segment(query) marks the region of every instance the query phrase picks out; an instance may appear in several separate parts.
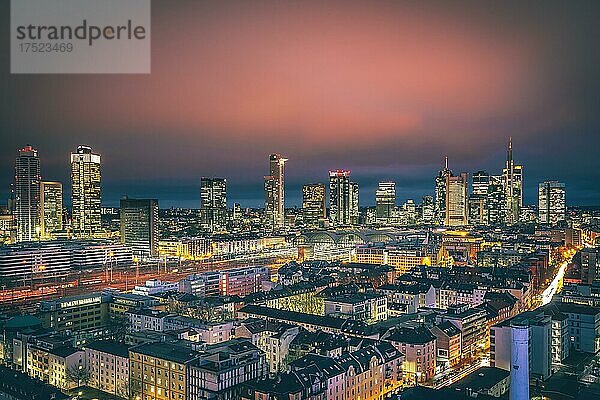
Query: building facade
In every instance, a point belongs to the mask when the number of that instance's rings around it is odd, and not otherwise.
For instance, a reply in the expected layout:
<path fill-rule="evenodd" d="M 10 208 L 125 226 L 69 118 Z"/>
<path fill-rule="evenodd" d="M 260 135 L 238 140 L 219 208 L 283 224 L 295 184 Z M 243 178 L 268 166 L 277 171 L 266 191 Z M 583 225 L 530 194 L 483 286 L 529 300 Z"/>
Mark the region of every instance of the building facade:
<path fill-rule="evenodd" d="M 42 181 L 40 189 L 40 212 L 41 232 L 42 238 L 51 239 L 55 237 L 55 234 L 63 230 L 63 192 L 62 183 L 58 182 Z"/>
<path fill-rule="evenodd" d="M 132 199 L 125 197 L 120 200 L 120 224 L 121 242 L 131 247 L 134 254 L 144 257 L 154 257 L 158 256 L 158 215 L 159 213 L 158 200 L 154 199 Z"/>
<path fill-rule="evenodd" d="M 273 231 L 283 228 L 285 224 L 284 187 L 285 183 L 284 176 L 284 170 L 285 162 L 289 161 L 280 154 L 270 154 L 269 161 L 270 174 L 264 177 L 265 201 L 265 226 L 268 231 Z"/>
<path fill-rule="evenodd" d="M 200 207 L 201 219 L 203 228 L 210 232 L 217 232 L 225 230 L 227 226 L 227 182 L 225 178 L 215 178 L 201 177 L 201 209 Z"/>
<path fill-rule="evenodd" d="M 100 233 L 101 225 L 101 173 L 100 166 L 101 158 L 99 154 L 93 153 L 91 147 L 87 146 L 78 146 L 77 151 L 71 154 L 72 205 L 72 224 L 71 222 L 73 236 L 81 238 L 87 238 L 96 236 Z"/>
<path fill-rule="evenodd" d="M 320 183 L 315 183 L 313 184 L 308 184 L 303 186 L 302 191 L 302 212 L 303 220 L 308 227 L 318 227 L 323 226 L 324 222 L 326 219 L 326 189 L 324 184 Z"/>
<path fill-rule="evenodd" d="M 13 189 L 13 194 L 14 208 L 13 215 L 17 241 L 31 241 L 40 239 L 40 185 L 41 179 L 40 162 L 37 150 L 28 145 L 19 150 L 15 163 L 15 171 Z"/>
<path fill-rule="evenodd" d="M 549 224 L 554 225 L 566 219 L 566 197 L 565 184 L 557 181 L 548 181 L 539 184 L 538 191 L 538 221 L 543 224 Z"/>

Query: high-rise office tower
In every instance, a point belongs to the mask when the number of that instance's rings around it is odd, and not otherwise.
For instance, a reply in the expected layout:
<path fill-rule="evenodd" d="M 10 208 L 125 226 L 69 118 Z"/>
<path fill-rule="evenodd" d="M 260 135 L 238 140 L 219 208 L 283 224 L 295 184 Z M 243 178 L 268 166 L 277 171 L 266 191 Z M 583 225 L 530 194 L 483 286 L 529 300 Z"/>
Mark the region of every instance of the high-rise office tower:
<path fill-rule="evenodd" d="M 326 218 L 326 189 L 324 184 L 320 183 L 316 183 L 312 184 L 307 184 L 302 187 L 302 210 L 304 222 L 309 226 L 314 227 L 321 226 L 324 222 Z"/>
<path fill-rule="evenodd" d="M 468 223 L 471 225 L 487 225 L 486 212 L 486 199 L 483 197 L 471 194 L 468 199 Z"/>
<path fill-rule="evenodd" d="M 505 166 L 503 170 L 503 179 L 505 195 L 505 220 L 506 224 L 513 224 L 519 222 L 521 207 L 522 209 L 522 199 L 523 169 L 522 165 L 516 165 L 513 158 L 512 138 L 510 138 L 507 153 L 507 158 Z"/>
<path fill-rule="evenodd" d="M 344 170 L 336 170 L 334 171 L 329 171 L 330 201 L 330 218 L 333 224 L 342 225 L 351 223 L 350 218 L 350 199 L 351 195 L 350 180 L 350 171 Z"/>
<path fill-rule="evenodd" d="M 421 208 L 422 212 L 421 221 L 424 224 L 433 224 L 435 220 L 435 209 L 433 197 L 428 195 L 422 197 L 422 204 Z"/>
<path fill-rule="evenodd" d="M 71 153 L 72 204 L 72 224 L 73 236 L 81 238 L 87 238 L 92 237 L 100 232 L 101 226 L 101 181 L 100 162 L 101 158 L 99 154 L 92 153 L 91 147 L 82 145 L 77 148 L 76 152 Z"/>
<path fill-rule="evenodd" d="M 130 246 L 135 254 L 143 256 L 158 256 L 158 216 L 159 208 L 157 199 L 132 199 L 125 197 L 120 200 L 120 226 L 121 242 Z"/>
<path fill-rule="evenodd" d="M 357 182 L 350 182 L 350 189 L 349 193 L 350 195 L 349 202 L 349 206 L 350 224 L 358 224 L 359 220 L 359 186 Z"/>
<path fill-rule="evenodd" d="M 222 231 L 226 229 L 227 221 L 227 186 L 226 179 L 222 178 L 215 178 L 201 177 L 201 207 L 200 211 L 202 224 L 203 228 L 211 232 Z"/>
<path fill-rule="evenodd" d="M 39 240 L 41 232 L 40 221 L 40 183 L 41 179 L 40 164 L 37 150 L 28 145 L 19 150 L 15 163 L 15 173 L 13 187 L 14 208 L 13 215 L 17 241 L 26 241 Z"/>
<path fill-rule="evenodd" d="M 490 177 L 488 173 L 484 171 L 476 171 L 472 177 L 472 191 L 469 197 L 468 203 L 469 217 L 469 224 L 474 225 L 488 225 L 487 198 L 490 181 Z"/>
<path fill-rule="evenodd" d="M 554 224 L 565 220 L 566 212 L 566 197 L 565 184 L 557 181 L 548 181 L 539 184 L 538 193 L 539 208 L 538 209 L 539 214 L 538 218 L 540 223 L 547 224 Z"/>
<path fill-rule="evenodd" d="M 284 166 L 287 159 L 279 154 L 271 154 L 269 158 L 270 170 L 270 175 L 264 177 L 265 201 L 265 227 L 271 231 L 284 227 L 285 219 L 284 196 Z"/>
<path fill-rule="evenodd" d="M 44 238 L 53 238 L 56 233 L 63 230 L 63 192 L 62 183 L 49 181 L 41 181 L 40 194 L 41 198 L 40 203 L 40 211 L 41 233 Z"/>
<path fill-rule="evenodd" d="M 468 176 L 466 173 L 462 173 L 457 176 L 451 176 L 449 174 L 446 178 L 446 215 L 445 224 L 448 226 L 462 226 L 467 225 L 468 221 Z"/>
<path fill-rule="evenodd" d="M 506 194 L 504 188 L 503 177 L 499 175 L 490 175 L 490 178 L 486 200 L 486 219 L 488 225 L 499 225 L 505 223 L 505 206 L 506 202 L 505 198 Z"/>
<path fill-rule="evenodd" d="M 472 179 L 472 195 L 482 197 L 484 198 L 487 197 L 490 180 L 490 175 L 485 171 L 478 171 L 473 174 Z"/>
<path fill-rule="evenodd" d="M 439 171 L 439 172 L 435 179 L 435 215 L 436 223 L 441 224 L 445 222 L 446 218 L 446 187 L 447 177 L 452 175 L 452 173 L 448 167 L 448 158 L 446 155 L 445 160 L 445 165 L 443 169 Z"/>
<path fill-rule="evenodd" d="M 376 200 L 376 218 L 381 221 L 385 222 L 391 217 L 396 206 L 396 195 L 395 182 L 380 182 L 377 189 L 375 194 Z"/>

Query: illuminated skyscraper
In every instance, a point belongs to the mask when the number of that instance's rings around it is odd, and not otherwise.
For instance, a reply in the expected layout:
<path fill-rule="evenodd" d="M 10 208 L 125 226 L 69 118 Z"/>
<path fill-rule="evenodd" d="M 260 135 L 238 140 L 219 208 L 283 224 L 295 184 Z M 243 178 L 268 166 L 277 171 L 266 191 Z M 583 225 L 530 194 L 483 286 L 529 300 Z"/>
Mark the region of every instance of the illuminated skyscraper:
<path fill-rule="evenodd" d="M 351 224 L 358 224 L 359 220 L 359 186 L 357 182 L 350 182 L 350 194 L 349 203 L 350 211 L 349 209 L 350 221 Z"/>
<path fill-rule="evenodd" d="M 512 137 L 509 141 L 507 153 L 507 158 L 505 166 L 503 170 L 503 179 L 505 195 L 505 220 L 506 224 L 513 224 L 519 222 L 521 207 L 522 209 L 522 201 L 523 167 L 520 165 L 515 165 L 513 158 Z"/>
<path fill-rule="evenodd" d="M 441 224 L 445 222 L 446 218 L 446 193 L 447 177 L 452 175 L 452 173 L 448 167 L 448 158 L 446 155 L 445 160 L 445 164 L 444 169 L 440 170 L 435 180 L 435 202 L 434 206 L 436 223 Z"/>
<path fill-rule="evenodd" d="M 336 170 L 334 171 L 329 171 L 330 195 L 330 218 L 333 224 L 340 225 L 351 224 L 351 198 L 350 171 L 346 170 Z"/>
<path fill-rule="evenodd" d="M 472 191 L 469 197 L 468 203 L 469 217 L 469 224 L 474 225 L 487 225 L 488 221 L 487 199 L 490 180 L 490 177 L 488 173 L 484 171 L 478 171 L 473 174 L 472 181 Z"/>
<path fill-rule="evenodd" d="M 446 178 L 446 217 L 445 224 L 448 226 L 462 226 L 467 225 L 468 221 L 468 176 L 466 173 L 462 173 L 457 176 L 452 176 L 448 175 Z"/>
<path fill-rule="evenodd" d="M 564 221 L 566 213 L 566 197 L 565 184 L 557 181 L 547 181 L 539 184 L 538 193 L 539 209 L 539 222 L 545 224 L 550 224 L 554 225 L 560 221 Z"/>
<path fill-rule="evenodd" d="M 380 221 L 385 222 L 391 217 L 396 206 L 396 197 L 395 182 L 380 182 L 377 189 L 375 194 L 376 200 L 376 218 Z"/>
<path fill-rule="evenodd" d="M 78 146 L 77 151 L 71 154 L 72 203 L 72 224 L 73 236 L 81 238 L 92 237 L 100 232 L 101 226 L 101 188 L 100 155 L 93 153 L 91 147 L 87 146 Z"/>
<path fill-rule="evenodd" d="M 422 197 L 422 201 L 421 212 L 422 210 L 421 222 L 424 224 L 433 224 L 435 217 L 435 210 L 433 196 L 427 195 Z"/>
<path fill-rule="evenodd" d="M 143 256 L 158 256 L 158 216 L 159 208 L 157 199 L 132 199 L 125 197 L 120 200 L 120 226 L 121 242 L 130 246 L 135 254 Z"/>
<path fill-rule="evenodd" d="M 472 179 L 472 195 L 481 197 L 486 198 L 488 194 L 488 192 L 490 181 L 490 175 L 485 171 L 478 171 L 473 174 Z"/>
<path fill-rule="evenodd" d="M 38 240 L 41 234 L 40 219 L 40 183 L 41 179 L 40 164 L 37 150 L 28 145 L 19 150 L 15 163 L 15 175 L 13 188 L 14 204 L 14 225 L 16 229 L 16 241 L 25 241 Z"/>
<path fill-rule="evenodd" d="M 503 177 L 499 175 L 490 175 L 489 185 L 487 190 L 486 209 L 486 219 L 488 225 L 502 225 L 505 221 L 505 206 L 506 202 L 505 198 L 506 194 L 504 188 Z"/>
<path fill-rule="evenodd" d="M 227 183 L 225 178 L 211 178 L 203 177 L 201 180 L 201 219 L 203 228 L 211 232 L 222 231 L 226 229 L 227 219 Z"/>
<path fill-rule="evenodd" d="M 40 190 L 41 196 L 40 207 L 41 235 L 45 238 L 53 238 L 54 234 L 63 230 L 63 192 L 62 183 L 58 182 L 42 181 Z"/>
<path fill-rule="evenodd" d="M 308 184 L 303 186 L 302 191 L 302 209 L 304 222 L 309 226 L 314 227 L 322 226 L 326 218 L 326 189 L 324 184 L 320 183 L 315 183 L 313 184 Z"/>
<path fill-rule="evenodd" d="M 270 175 L 264 177 L 265 201 L 265 226 L 267 230 L 271 231 L 283 228 L 285 223 L 284 192 L 284 166 L 287 159 L 279 154 L 271 154 L 269 159 L 270 161 Z"/>

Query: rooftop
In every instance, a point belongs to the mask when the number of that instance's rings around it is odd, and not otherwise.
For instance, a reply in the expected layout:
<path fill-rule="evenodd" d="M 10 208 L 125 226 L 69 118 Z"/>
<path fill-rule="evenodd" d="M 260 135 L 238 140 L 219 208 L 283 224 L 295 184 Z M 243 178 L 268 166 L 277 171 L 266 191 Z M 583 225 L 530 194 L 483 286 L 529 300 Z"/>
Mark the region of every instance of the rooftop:
<path fill-rule="evenodd" d="M 494 367 L 484 367 L 479 368 L 450 386 L 450 388 L 457 389 L 470 389 L 476 392 L 487 391 L 503 380 L 510 376 L 510 372 L 506 370 Z"/>
<path fill-rule="evenodd" d="M 129 349 L 133 353 L 137 353 L 165 360 L 183 364 L 192 361 L 198 357 L 198 353 L 190 348 L 179 344 L 160 342 L 158 343 L 146 343 Z"/>
<path fill-rule="evenodd" d="M 101 341 L 96 341 L 86 344 L 84 348 L 88 348 L 94 350 L 125 358 L 129 358 L 129 347 L 123 343 L 111 340 L 99 340 Z"/>

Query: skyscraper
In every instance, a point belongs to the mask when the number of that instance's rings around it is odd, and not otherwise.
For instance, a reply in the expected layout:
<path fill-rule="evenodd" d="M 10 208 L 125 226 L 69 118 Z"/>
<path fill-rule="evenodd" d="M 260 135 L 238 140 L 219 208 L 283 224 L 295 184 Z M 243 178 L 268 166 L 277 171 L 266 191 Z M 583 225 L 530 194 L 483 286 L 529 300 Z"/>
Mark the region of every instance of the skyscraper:
<path fill-rule="evenodd" d="M 336 170 L 334 171 L 329 171 L 330 201 L 330 218 L 333 224 L 340 225 L 351 224 L 351 214 L 350 216 L 351 203 L 350 170 Z"/>
<path fill-rule="evenodd" d="M 201 219 L 203 228 L 211 232 L 222 231 L 226 229 L 227 219 L 227 186 L 226 179 L 222 178 L 215 178 L 201 177 Z"/>
<path fill-rule="evenodd" d="M 435 219 L 435 210 L 433 197 L 429 195 L 422 196 L 421 212 L 422 210 L 421 222 L 424 224 L 433 224 Z"/>
<path fill-rule="evenodd" d="M 443 169 L 439 171 L 439 172 L 435 179 L 435 202 L 434 206 L 436 223 L 441 224 L 445 222 L 446 218 L 446 193 L 447 177 L 452 175 L 452 173 L 448 167 L 448 158 L 446 155 L 445 160 L 445 165 Z"/>
<path fill-rule="evenodd" d="M 446 178 L 446 217 L 445 224 L 448 226 L 463 226 L 468 224 L 468 176 L 466 173 L 462 173 L 457 176 L 452 176 L 448 175 Z"/>
<path fill-rule="evenodd" d="M 539 184 L 538 193 L 538 199 L 539 205 L 538 210 L 539 214 L 538 218 L 540 223 L 553 225 L 565 220 L 566 210 L 566 197 L 565 184 L 557 181 L 548 181 Z"/>
<path fill-rule="evenodd" d="M 120 226 L 121 242 L 130 246 L 135 254 L 143 256 L 158 256 L 158 214 L 159 208 L 157 199 L 132 199 L 125 197 L 120 200 Z"/>
<path fill-rule="evenodd" d="M 505 194 L 505 220 L 506 224 L 514 224 L 519 222 L 521 207 L 522 209 L 522 195 L 523 169 L 522 165 L 516 165 L 513 159 L 512 137 L 510 138 L 507 153 L 507 158 L 505 166 L 503 170 L 503 178 Z"/>
<path fill-rule="evenodd" d="M 376 200 L 376 218 L 382 222 L 386 222 L 391 217 L 394 210 L 396 206 L 396 197 L 395 182 L 380 182 L 377 189 L 375 194 Z"/>
<path fill-rule="evenodd" d="M 478 171 L 473 174 L 472 179 L 472 195 L 481 197 L 485 198 L 486 196 L 487 198 L 490 181 L 490 175 L 485 171 Z"/>
<path fill-rule="evenodd" d="M 287 159 L 279 154 L 271 154 L 269 159 L 270 169 L 270 175 L 264 177 L 265 201 L 265 226 L 268 231 L 276 230 L 284 227 L 285 220 L 284 195 L 284 166 Z"/>
<path fill-rule="evenodd" d="M 349 193 L 350 195 L 349 202 L 349 206 L 350 224 L 358 224 L 359 220 L 359 186 L 357 182 L 350 182 L 350 189 Z"/>
<path fill-rule="evenodd" d="M 93 153 L 91 147 L 80 145 L 75 152 L 71 154 L 72 203 L 72 224 L 73 236 L 81 238 L 92 237 L 98 234 L 101 228 L 101 188 L 100 155 Z"/>
<path fill-rule="evenodd" d="M 40 239 L 40 183 L 41 179 L 40 164 L 37 150 L 28 145 L 19 150 L 15 163 L 15 178 L 13 186 L 14 206 L 14 225 L 16 229 L 16 241 L 28 241 Z"/>
<path fill-rule="evenodd" d="M 41 195 L 40 206 L 41 236 L 45 238 L 53 238 L 54 234 L 63 230 L 63 192 L 62 183 L 58 182 L 42 181 L 40 191 Z"/>
<path fill-rule="evenodd" d="M 486 217 L 488 225 L 499 225 L 505 223 L 505 206 L 506 202 L 505 198 L 506 194 L 504 188 L 503 177 L 499 175 L 490 175 L 489 186 L 488 184 L 486 203 Z"/>
<path fill-rule="evenodd" d="M 484 171 L 476 171 L 472 177 L 472 191 L 469 197 L 468 203 L 469 217 L 469 224 L 474 225 L 488 225 L 487 198 L 490 181 L 490 177 L 488 173 Z"/>
<path fill-rule="evenodd" d="M 304 221 L 308 226 L 315 227 L 321 226 L 326 218 L 326 189 L 324 184 L 320 183 L 316 183 L 312 184 L 307 184 L 302 187 L 302 209 Z"/>

